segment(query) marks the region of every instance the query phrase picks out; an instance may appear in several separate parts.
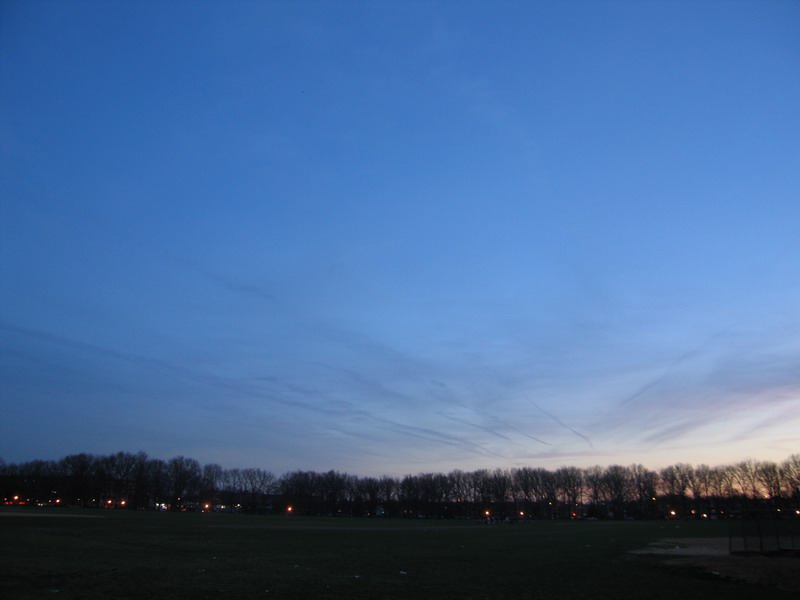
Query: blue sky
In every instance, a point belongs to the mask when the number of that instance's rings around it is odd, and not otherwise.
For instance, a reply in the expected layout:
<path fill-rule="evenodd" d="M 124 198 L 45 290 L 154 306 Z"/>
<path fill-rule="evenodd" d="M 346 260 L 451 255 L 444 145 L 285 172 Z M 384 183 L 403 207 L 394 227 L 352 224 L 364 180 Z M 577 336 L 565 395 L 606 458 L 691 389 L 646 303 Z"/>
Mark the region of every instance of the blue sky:
<path fill-rule="evenodd" d="M 496 467 L 612 464 L 729 463 L 745 458 L 780 460 L 800 449 L 800 6 L 794 2 L 7 2 L 0 5 L 0 206 L 0 457 L 13 462 L 82 452 L 144 451 L 165 458 L 181 454 L 228 466 L 347 471 L 363 475 Z"/>

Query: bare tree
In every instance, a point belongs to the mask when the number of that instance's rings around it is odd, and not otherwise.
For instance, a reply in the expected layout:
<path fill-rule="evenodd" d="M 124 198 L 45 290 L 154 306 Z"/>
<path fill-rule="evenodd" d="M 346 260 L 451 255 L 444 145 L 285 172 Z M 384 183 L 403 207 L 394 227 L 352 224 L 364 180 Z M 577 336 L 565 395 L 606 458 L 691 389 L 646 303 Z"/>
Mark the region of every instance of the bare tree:
<path fill-rule="evenodd" d="M 760 488 L 755 461 L 751 459 L 737 463 L 734 467 L 734 474 L 745 499 L 757 499 L 760 495 Z"/>
<path fill-rule="evenodd" d="M 374 516 L 377 514 L 380 498 L 380 481 L 374 477 L 364 477 L 359 480 L 358 484 L 360 489 L 360 494 L 363 498 L 366 504 L 367 516 Z"/>
<path fill-rule="evenodd" d="M 419 477 L 412 475 L 406 475 L 401 480 L 399 486 L 399 499 L 404 511 L 410 511 L 413 516 L 421 516 L 422 492 Z"/>
<path fill-rule="evenodd" d="M 341 505 L 346 496 L 348 488 L 348 478 L 347 474 L 338 472 L 334 470 L 331 470 L 319 476 L 321 511 L 322 514 L 337 514 L 341 509 Z"/>
<path fill-rule="evenodd" d="M 398 503 L 399 483 L 396 478 L 389 476 L 383 476 L 379 478 L 379 500 L 383 505 L 384 511 L 391 515 Z"/>
<path fill-rule="evenodd" d="M 298 514 L 308 514 L 316 511 L 315 508 L 319 504 L 317 498 L 320 489 L 319 482 L 319 476 L 315 473 L 308 471 L 295 471 L 284 474 L 278 482 L 278 488 L 280 492 Z"/>
<path fill-rule="evenodd" d="M 117 452 L 117 453 L 109 455 L 103 459 L 105 468 L 110 476 L 112 483 L 113 502 L 117 505 L 127 496 L 127 492 L 132 475 L 137 462 L 137 458 L 134 454 L 123 452 Z"/>
<path fill-rule="evenodd" d="M 506 512 L 506 506 L 512 499 L 512 480 L 509 471 L 504 469 L 496 469 L 491 473 L 490 480 L 491 500 L 498 507 L 501 512 Z"/>
<path fill-rule="evenodd" d="M 700 514 L 707 514 L 712 511 L 711 499 L 713 488 L 713 476 L 711 467 L 705 464 L 700 464 L 694 470 L 694 476 L 692 492 L 695 499 L 695 504 L 696 508 Z"/>
<path fill-rule="evenodd" d="M 188 498 L 197 494 L 199 484 L 201 480 L 201 471 L 199 463 L 197 460 L 180 456 L 170 459 L 167 464 L 171 485 L 173 508 L 180 509 Z"/>
<path fill-rule="evenodd" d="M 578 518 L 581 514 L 581 510 L 580 506 L 582 499 L 584 488 L 584 482 L 582 470 L 576 467 L 565 467 L 558 468 L 554 474 L 555 480 L 560 499 L 563 504 L 564 512 L 564 516 L 568 518 Z"/>
<path fill-rule="evenodd" d="M 603 468 L 597 465 L 584 469 L 584 477 L 585 489 L 590 505 L 590 516 L 601 516 L 601 503 L 603 499 Z"/>
<path fill-rule="evenodd" d="M 756 463 L 755 470 L 755 475 L 768 498 L 774 503 L 780 505 L 784 484 L 784 474 L 781 468 L 775 463 L 771 461 L 762 461 Z"/>
<path fill-rule="evenodd" d="M 800 503 L 800 454 L 793 454 L 780 465 L 787 490 L 788 497 L 794 498 L 796 503 Z"/>
<path fill-rule="evenodd" d="M 526 512 L 529 512 L 533 504 L 538 503 L 540 499 L 540 491 L 539 478 L 535 469 L 528 467 L 522 467 L 512 471 L 512 476 L 514 488 L 526 504 Z"/>
<path fill-rule="evenodd" d="M 687 492 L 695 487 L 695 473 L 692 465 L 684 463 L 677 463 L 675 466 L 675 470 L 677 474 L 680 493 L 680 501 L 683 514 L 688 517 L 689 516 L 688 499 Z"/>
<path fill-rule="evenodd" d="M 657 495 L 658 475 L 640 464 L 634 464 L 629 467 L 633 486 L 641 516 L 652 518 L 656 516 L 657 505 L 656 502 Z"/>
<path fill-rule="evenodd" d="M 611 465 L 604 470 L 603 477 L 603 488 L 607 498 L 611 503 L 614 518 L 621 519 L 625 517 L 625 506 L 632 496 L 632 491 L 633 487 L 631 473 L 627 467 L 619 465 Z"/>
<path fill-rule="evenodd" d="M 464 505 L 472 501 L 470 481 L 468 475 L 464 472 L 460 470 L 454 470 L 449 473 L 448 477 L 450 481 L 450 487 L 453 501 L 459 504 Z"/>
<path fill-rule="evenodd" d="M 210 463 L 203 466 L 201 479 L 200 492 L 203 500 L 211 501 L 215 499 L 222 486 L 224 479 L 224 469 L 218 464 L 214 463 Z"/>
<path fill-rule="evenodd" d="M 492 495 L 492 490 L 491 477 L 489 471 L 485 469 L 480 469 L 467 474 L 469 475 L 474 502 L 482 505 L 481 511 L 491 505 Z"/>
<path fill-rule="evenodd" d="M 91 454 L 81 453 L 67 456 L 61 459 L 61 467 L 68 479 L 69 483 L 69 488 L 70 502 L 84 507 L 89 505 L 89 497 L 92 484 L 91 480 L 94 462 L 94 458 Z"/>
<path fill-rule="evenodd" d="M 156 507 L 169 501 L 170 491 L 170 477 L 168 464 L 160 459 L 148 459 L 146 468 L 152 502 L 154 507 Z"/>
<path fill-rule="evenodd" d="M 201 469 L 197 460 L 179 456 L 167 462 L 148 458 L 146 454 L 119 452 L 105 456 L 71 455 L 57 461 L 35 460 L 19 464 L 0 463 L 0 491 L 14 489 L 33 501 L 53 501 L 57 494 L 70 502 L 97 506 L 101 500 L 133 498 L 129 506 L 154 508 L 170 504 L 176 511 L 199 500 L 219 499 L 225 505 L 235 502 L 246 509 L 263 510 L 278 490 L 299 513 L 334 514 L 398 514 L 401 508 L 407 514 L 436 516 L 477 515 L 488 509 L 496 516 L 516 514 L 522 507 L 525 514 L 552 518 L 561 512 L 564 517 L 576 516 L 584 501 L 589 501 L 590 515 L 622 517 L 657 515 L 659 495 L 666 498 L 668 508 L 681 508 L 681 515 L 730 514 L 730 510 L 748 506 L 746 500 L 763 507 L 765 496 L 779 507 L 790 506 L 794 511 L 800 503 L 800 454 L 793 454 L 782 463 L 747 460 L 734 465 L 715 466 L 679 463 L 665 467 L 657 474 L 641 465 L 579 468 L 564 466 L 552 472 L 542 468 L 488 469 L 408 475 L 401 480 L 389 476 L 360 478 L 343 472 L 290 472 L 278 479 L 270 472 L 261 468 L 225 469 L 212 462 Z M 690 495 L 694 500 L 694 510 L 688 511 Z"/>
<path fill-rule="evenodd" d="M 132 508 L 139 509 L 143 509 L 148 507 L 149 484 L 148 471 L 148 457 L 145 452 L 141 451 L 134 455 L 134 463 L 132 469 L 131 477 L 133 482 L 133 497 Z"/>
<path fill-rule="evenodd" d="M 247 510 L 257 510 L 261 508 L 265 496 L 273 492 L 275 485 L 275 477 L 271 472 L 256 468 L 248 468 L 240 471 L 243 496 L 242 500 L 246 505 Z"/>

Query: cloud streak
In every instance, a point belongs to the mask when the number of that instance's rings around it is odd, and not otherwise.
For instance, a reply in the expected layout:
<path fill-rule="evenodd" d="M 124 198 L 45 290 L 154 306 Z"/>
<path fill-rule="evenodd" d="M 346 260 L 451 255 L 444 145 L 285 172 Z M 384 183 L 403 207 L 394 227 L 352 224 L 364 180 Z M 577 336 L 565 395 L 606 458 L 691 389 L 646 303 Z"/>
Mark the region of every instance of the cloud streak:
<path fill-rule="evenodd" d="M 590 448 L 594 449 L 593 445 L 589 438 L 574 429 L 566 424 L 557 417 L 551 413 L 545 410 L 537 404 L 531 400 L 531 404 L 541 412 L 561 426 L 568 431 L 572 433 L 578 437 L 583 440 L 588 444 Z"/>

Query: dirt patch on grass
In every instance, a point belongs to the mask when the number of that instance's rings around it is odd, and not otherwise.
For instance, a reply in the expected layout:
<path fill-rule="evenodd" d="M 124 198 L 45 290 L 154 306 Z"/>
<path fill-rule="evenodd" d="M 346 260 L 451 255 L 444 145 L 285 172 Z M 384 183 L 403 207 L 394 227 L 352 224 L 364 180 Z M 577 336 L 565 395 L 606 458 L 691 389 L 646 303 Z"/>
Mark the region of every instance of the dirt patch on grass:
<path fill-rule="evenodd" d="M 663 561 L 666 566 L 698 569 L 715 576 L 767 587 L 772 587 L 791 592 L 800 592 L 800 556 L 762 555 L 742 555 L 729 553 L 728 538 L 670 538 L 653 542 L 646 547 L 632 552 L 637 555 L 653 555 L 671 557 Z"/>
<path fill-rule="evenodd" d="M 669 538 L 650 543 L 647 548 L 632 551 L 633 554 L 648 554 L 682 556 L 727 556 L 729 553 L 729 542 L 727 538 L 714 537 L 716 538 Z"/>

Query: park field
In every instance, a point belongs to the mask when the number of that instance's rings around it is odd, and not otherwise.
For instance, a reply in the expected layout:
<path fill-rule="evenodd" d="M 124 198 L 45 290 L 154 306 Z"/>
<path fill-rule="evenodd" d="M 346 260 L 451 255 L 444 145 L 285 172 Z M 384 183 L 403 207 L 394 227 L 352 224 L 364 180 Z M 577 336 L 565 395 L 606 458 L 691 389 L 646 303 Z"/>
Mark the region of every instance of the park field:
<path fill-rule="evenodd" d="M 167 598 L 183 599 L 226 598 L 301 598 L 352 599 L 356 598 L 517 599 L 710 599 L 795 598 L 793 592 L 768 585 L 742 582 L 692 565 L 676 564 L 663 555 L 630 553 L 663 539 L 727 537 L 727 522 L 676 522 L 535 521 L 487 525 L 480 521 L 393 520 L 87 510 L 47 509 L 0 510 L 0 599 L 9 600 L 44 598 L 52 599 Z"/>

